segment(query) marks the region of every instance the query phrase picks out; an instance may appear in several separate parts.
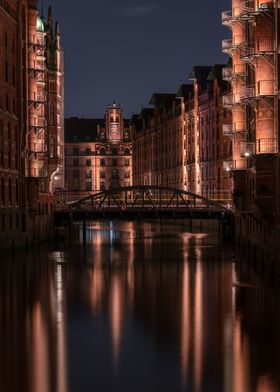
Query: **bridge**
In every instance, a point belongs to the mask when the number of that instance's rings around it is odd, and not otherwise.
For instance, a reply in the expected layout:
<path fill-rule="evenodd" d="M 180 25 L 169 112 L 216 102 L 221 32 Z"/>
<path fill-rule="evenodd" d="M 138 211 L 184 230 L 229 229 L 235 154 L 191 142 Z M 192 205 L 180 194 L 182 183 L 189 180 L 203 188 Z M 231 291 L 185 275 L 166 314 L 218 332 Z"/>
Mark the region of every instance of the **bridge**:
<path fill-rule="evenodd" d="M 76 201 L 70 202 L 63 208 L 57 209 L 55 213 L 56 217 L 56 221 L 66 220 L 70 216 L 74 220 L 105 218 L 119 218 L 121 217 L 130 219 L 137 218 L 175 218 L 208 219 L 221 219 L 232 214 L 232 210 L 227 201 L 215 201 L 187 191 L 163 186 L 131 186 L 121 188 L 102 191 L 88 196 Z"/>

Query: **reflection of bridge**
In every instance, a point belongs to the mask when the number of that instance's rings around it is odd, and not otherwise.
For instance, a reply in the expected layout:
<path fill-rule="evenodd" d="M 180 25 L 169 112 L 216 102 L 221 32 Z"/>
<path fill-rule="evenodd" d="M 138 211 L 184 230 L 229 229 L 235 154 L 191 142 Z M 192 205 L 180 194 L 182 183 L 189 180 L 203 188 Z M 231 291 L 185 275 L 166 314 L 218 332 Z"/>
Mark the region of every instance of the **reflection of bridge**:
<path fill-rule="evenodd" d="M 195 194 L 182 190 L 160 186 L 133 186 L 103 191 L 83 198 L 77 201 L 68 203 L 65 209 L 56 210 L 57 217 L 70 214 L 76 219 L 83 219 L 83 217 L 92 218 L 103 217 L 112 218 L 120 216 L 130 218 L 137 217 L 145 217 L 149 218 L 156 217 L 174 217 L 200 219 L 220 219 L 226 215 L 231 215 L 231 210 L 226 202 L 211 200 Z"/>

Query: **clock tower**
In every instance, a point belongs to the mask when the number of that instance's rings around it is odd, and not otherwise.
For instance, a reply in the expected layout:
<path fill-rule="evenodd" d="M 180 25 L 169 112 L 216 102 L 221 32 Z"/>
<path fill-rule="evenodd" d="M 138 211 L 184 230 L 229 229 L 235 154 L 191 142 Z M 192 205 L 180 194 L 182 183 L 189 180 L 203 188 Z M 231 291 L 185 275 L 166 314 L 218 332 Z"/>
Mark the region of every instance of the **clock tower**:
<path fill-rule="evenodd" d="M 121 141 L 123 138 L 123 112 L 119 106 L 118 107 L 115 103 L 111 106 L 108 106 L 105 117 L 106 119 L 106 132 L 107 140 L 112 142 L 116 141 L 117 142 Z"/>

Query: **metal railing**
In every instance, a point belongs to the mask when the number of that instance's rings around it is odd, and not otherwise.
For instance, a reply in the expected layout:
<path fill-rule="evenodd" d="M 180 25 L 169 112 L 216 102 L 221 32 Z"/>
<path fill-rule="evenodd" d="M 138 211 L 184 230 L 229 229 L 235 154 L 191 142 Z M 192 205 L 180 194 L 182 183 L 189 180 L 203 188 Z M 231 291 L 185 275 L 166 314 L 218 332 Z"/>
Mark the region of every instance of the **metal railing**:
<path fill-rule="evenodd" d="M 222 51 L 227 54 L 230 54 L 232 50 L 236 50 L 237 49 L 242 45 L 244 44 L 245 39 L 244 35 L 237 35 L 230 39 L 226 39 L 222 40 Z"/>
<path fill-rule="evenodd" d="M 260 138 L 262 139 L 258 139 L 256 145 L 256 150 L 257 154 L 262 154 L 277 153 L 277 142 L 276 138 Z"/>
<path fill-rule="evenodd" d="M 255 154 L 256 149 L 255 142 L 241 142 L 240 145 L 240 156 L 243 158 L 248 158 Z"/>
<path fill-rule="evenodd" d="M 248 164 L 247 159 L 239 159 L 237 160 L 227 160 L 223 161 L 223 170 L 226 172 L 239 171 L 248 169 Z"/>

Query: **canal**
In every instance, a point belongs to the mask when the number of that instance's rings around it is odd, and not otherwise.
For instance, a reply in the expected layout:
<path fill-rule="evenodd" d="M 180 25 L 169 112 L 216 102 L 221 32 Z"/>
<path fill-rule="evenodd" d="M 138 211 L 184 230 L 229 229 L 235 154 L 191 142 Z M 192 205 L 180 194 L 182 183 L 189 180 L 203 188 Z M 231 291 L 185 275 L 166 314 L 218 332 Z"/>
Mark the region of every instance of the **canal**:
<path fill-rule="evenodd" d="M 1 339 L 0 362 L 0 390 L 4 392 L 69 392 L 117 391 L 142 392 L 156 391 L 233 392 L 275 392 L 280 390 L 280 332 L 279 290 L 256 276 L 254 269 L 238 256 L 230 246 L 219 247 L 217 232 L 190 233 L 185 222 L 152 222 L 99 221 L 91 224 L 88 231 L 87 246 L 77 243 L 65 246 L 58 244 L 11 258 L 2 259 L 0 265 L 0 333 Z"/>

